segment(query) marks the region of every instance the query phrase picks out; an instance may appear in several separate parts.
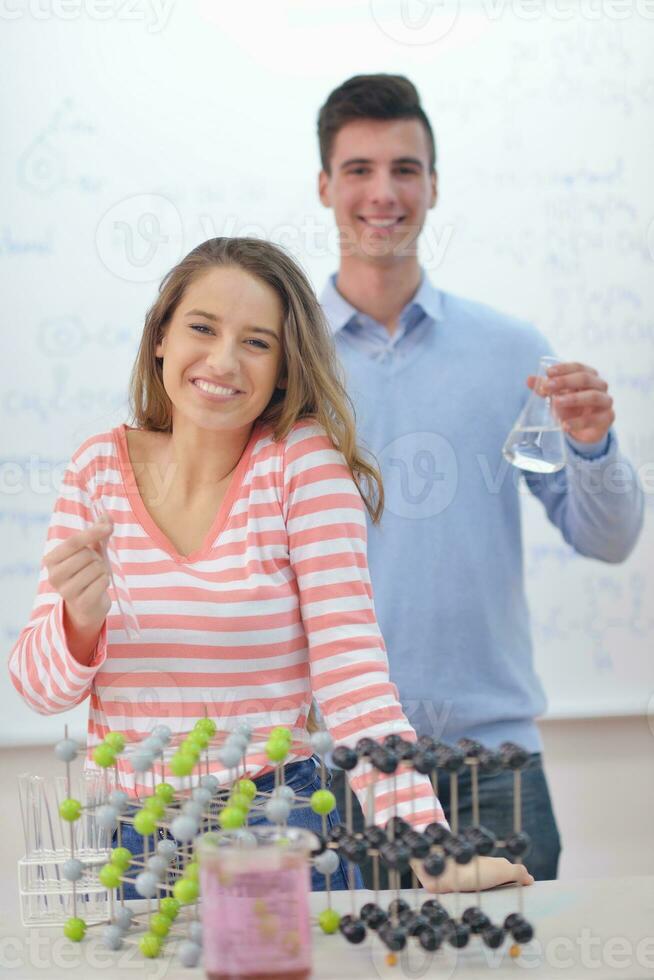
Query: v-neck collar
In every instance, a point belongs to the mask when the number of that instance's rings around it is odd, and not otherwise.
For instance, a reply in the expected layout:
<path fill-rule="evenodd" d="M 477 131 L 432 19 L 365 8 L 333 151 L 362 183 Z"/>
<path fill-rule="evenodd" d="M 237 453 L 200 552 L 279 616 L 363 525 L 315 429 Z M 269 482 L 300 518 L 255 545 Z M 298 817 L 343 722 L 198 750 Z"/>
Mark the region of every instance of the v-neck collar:
<path fill-rule="evenodd" d="M 127 431 L 134 428 L 123 424 L 117 427 L 113 431 L 120 469 L 131 510 L 143 529 L 152 541 L 178 563 L 190 564 L 208 557 L 216 539 L 225 527 L 248 467 L 254 446 L 259 436 L 256 422 L 248 442 L 234 471 L 220 506 L 202 545 L 187 555 L 181 555 L 151 516 L 143 500 L 137 483 L 128 449 Z"/>

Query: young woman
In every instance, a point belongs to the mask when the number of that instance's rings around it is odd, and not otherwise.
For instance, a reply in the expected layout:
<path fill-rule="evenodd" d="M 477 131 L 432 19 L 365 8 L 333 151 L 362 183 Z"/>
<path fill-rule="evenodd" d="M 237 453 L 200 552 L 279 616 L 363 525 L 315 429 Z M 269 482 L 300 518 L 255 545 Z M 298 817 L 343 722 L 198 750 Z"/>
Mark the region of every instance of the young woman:
<path fill-rule="evenodd" d="M 379 474 L 357 449 L 353 419 L 337 372 L 329 333 L 307 278 L 283 250 L 257 239 L 213 239 L 197 247 L 166 276 L 147 318 L 130 386 L 134 427 L 122 426 L 87 439 L 72 457 L 52 519 L 34 611 L 10 656 L 11 680 L 28 704 L 39 713 L 61 712 L 90 696 L 88 739 L 90 751 L 112 729 L 138 740 L 161 722 L 182 733 L 206 712 L 223 731 L 246 721 L 257 735 L 283 724 L 302 740 L 314 698 L 335 742 L 353 744 L 363 736 L 379 737 L 392 733 L 415 739 L 389 680 L 385 648 L 376 621 L 366 561 L 365 507 L 378 520 L 383 502 Z M 406 775 L 375 780 L 375 820 L 382 825 L 395 810 L 419 828 L 444 817 L 427 777 Z M 100 546 L 111 534 L 140 623 L 140 640 L 130 639 L 125 632 Z M 285 780 L 309 796 L 317 786 L 310 748 L 290 756 Z M 499 859 L 483 859 L 482 883 L 487 886 L 510 880 L 531 881 L 526 869 Z M 272 768 L 263 753 L 247 756 L 247 775 L 264 783 Z M 135 796 L 149 789 L 120 758 L 122 786 Z M 356 771 L 350 784 L 365 806 L 371 774 Z M 427 888 L 444 891 L 452 884 L 447 876 L 434 881 L 420 871 Z M 108 524 L 93 522 L 93 505 L 101 505 L 110 517 Z M 216 761 L 212 770 L 224 783 L 229 775 Z"/>

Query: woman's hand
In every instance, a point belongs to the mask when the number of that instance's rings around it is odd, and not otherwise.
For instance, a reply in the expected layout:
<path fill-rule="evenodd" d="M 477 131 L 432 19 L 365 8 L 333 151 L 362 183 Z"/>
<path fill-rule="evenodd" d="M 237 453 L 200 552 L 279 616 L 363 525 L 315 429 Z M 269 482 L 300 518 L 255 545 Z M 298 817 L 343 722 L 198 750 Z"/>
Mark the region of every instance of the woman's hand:
<path fill-rule="evenodd" d="M 475 891 L 478 887 L 482 890 L 491 888 L 508 883 L 532 884 L 535 880 L 523 864 L 514 864 L 503 857 L 474 857 L 467 865 L 457 865 L 453 859 L 448 857 L 444 874 L 436 878 L 430 876 L 425 872 L 421 862 L 417 860 L 412 860 L 412 866 L 417 876 L 426 890 L 433 893 L 443 893 L 457 891 L 467 892 Z"/>
<path fill-rule="evenodd" d="M 108 591 L 110 580 L 109 568 L 101 552 L 100 546 L 112 533 L 113 523 L 109 520 L 96 523 L 86 530 L 74 534 L 53 549 L 43 560 L 51 587 L 64 599 L 64 612 L 68 621 L 76 632 L 87 633 L 100 630 L 111 607 L 111 602 Z"/>

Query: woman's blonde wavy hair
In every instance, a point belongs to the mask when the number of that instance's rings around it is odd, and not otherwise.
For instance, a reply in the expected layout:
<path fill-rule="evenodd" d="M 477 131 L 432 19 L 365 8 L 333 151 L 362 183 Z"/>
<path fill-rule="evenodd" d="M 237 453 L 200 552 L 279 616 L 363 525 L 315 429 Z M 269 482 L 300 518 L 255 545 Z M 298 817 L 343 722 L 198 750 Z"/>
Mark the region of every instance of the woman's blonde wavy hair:
<path fill-rule="evenodd" d="M 288 387 L 277 388 L 259 421 L 270 423 L 275 441 L 283 439 L 299 419 L 312 418 L 323 427 L 336 448 L 345 458 L 372 521 L 376 523 L 381 519 L 384 497 L 380 472 L 373 459 L 368 459 L 357 443 L 353 406 L 345 390 L 328 325 L 308 279 L 295 262 L 278 246 L 258 238 L 213 238 L 196 247 L 164 277 L 159 288 L 159 295 L 147 314 L 141 342 L 130 380 L 129 398 L 133 424 L 142 429 L 166 432 L 172 431 L 172 406 L 163 384 L 162 360 L 156 356 L 156 349 L 186 289 L 199 276 L 217 266 L 240 268 L 272 287 L 281 300 L 284 313 L 282 336 L 283 363 L 282 371 Z"/>

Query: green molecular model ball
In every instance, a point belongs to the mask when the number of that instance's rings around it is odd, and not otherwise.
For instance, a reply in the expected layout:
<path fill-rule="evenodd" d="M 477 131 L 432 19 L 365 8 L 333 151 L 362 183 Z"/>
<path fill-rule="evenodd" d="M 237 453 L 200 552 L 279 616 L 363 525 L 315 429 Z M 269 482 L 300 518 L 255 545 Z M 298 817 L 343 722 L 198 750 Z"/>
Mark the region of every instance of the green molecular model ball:
<path fill-rule="evenodd" d="M 190 757 L 195 765 L 198 761 L 200 756 L 200 751 L 195 744 L 185 739 L 179 746 L 178 753 L 184 757 Z"/>
<path fill-rule="evenodd" d="M 214 721 L 208 718 L 202 718 L 197 720 L 194 726 L 194 730 L 203 732 L 211 738 L 215 735 L 217 729 Z"/>
<path fill-rule="evenodd" d="M 66 922 L 64 926 L 64 933 L 67 938 L 73 942 L 81 942 L 85 936 L 87 927 L 86 923 L 83 919 L 76 917 L 71 917 Z"/>
<path fill-rule="evenodd" d="M 336 806 L 336 800 L 334 794 L 328 790 L 317 790 L 312 795 L 310 799 L 310 804 L 311 808 L 316 814 L 325 815 L 333 811 Z"/>
<path fill-rule="evenodd" d="M 97 765 L 103 768 L 107 768 L 113 766 L 115 762 L 115 751 L 108 743 L 102 743 L 93 750 L 93 759 Z"/>
<path fill-rule="evenodd" d="M 332 934 L 337 931 L 340 921 L 340 916 L 338 912 L 331 908 L 326 908 L 318 915 L 318 923 L 323 932 L 327 934 Z"/>
<path fill-rule="evenodd" d="M 165 938 L 171 927 L 171 919 L 163 913 L 156 913 L 151 916 L 149 923 L 149 929 L 151 933 L 160 938 Z"/>
<path fill-rule="evenodd" d="M 197 861 L 192 861 L 187 864 L 184 870 L 184 877 L 192 881 L 199 881 L 199 866 Z"/>
<path fill-rule="evenodd" d="M 242 811 L 245 816 L 251 807 L 251 799 L 245 794 L 239 792 L 235 792 L 230 795 L 228 804 L 230 807 L 234 807 Z"/>
<path fill-rule="evenodd" d="M 156 828 L 156 816 L 150 811 L 145 809 L 141 809 L 134 815 L 134 828 L 141 836 L 149 836 L 153 834 Z"/>
<path fill-rule="evenodd" d="M 111 852 L 110 860 L 113 865 L 123 873 L 128 869 L 132 861 L 133 854 L 125 847 L 119 847 L 113 849 Z"/>
<path fill-rule="evenodd" d="M 198 882 L 183 878 L 174 883 L 173 890 L 173 896 L 183 905 L 190 904 L 197 900 L 199 893 Z"/>
<path fill-rule="evenodd" d="M 167 917 L 171 922 L 175 920 L 179 912 L 181 906 L 179 901 L 175 898 L 171 896 L 167 896 L 160 901 L 160 913 Z"/>
<path fill-rule="evenodd" d="M 185 740 L 185 744 L 196 748 L 199 752 L 203 750 L 208 746 L 210 739 L 209 735 L 201 730 L 195 730 L 189 734 Z"/>
<path fill-rule="evenodd" d="M 163 818 L 165 811 L 165 805 L 162 799 L 157 796 L 153 796 L 151 797 L 147 797 L 143 802 L 143 808 L 153 815 L 158 820 Z"/>
<path fill-rule="evenodd" d="M 290 744 L 292 741 L 292 733 L 286 726 L 276 726 L 270 733 L 269 738 L 274 740 L 281 739 L 286 741 Z"/>
<path fill-rule="evenodd" d="M 265 747 L 266 755 L 271 762 L 282 762 L 288 754 L 289 749 L 289 745 L 288 741 L 282 738 L 274 738 L 270 737 L 266 743 Z"/>
<path fill-rule="evenodd" d="M 121 753 L 125 747 L 125 740 L 123 735 L 118 732 L 109 732 L 104 738 L 104 743 L 109 746 L 113 750 L 115 754 Z"/>
<path fill-rule="evenodd" d="M 59 808 L 59 813 L 62 818 L 63 819 L 69 822 L 75 822 L 80 816 L 82 807 L 80 802 L 72 798 L 67 798 L 62 801 Z"/>
<path fill-rule="evenodd" d="M 218 820 L 223 830 L 234 830 L 239 828 L 243 825 L 245 818 L 243 811 L 237 807 L 227 806 L 219 813 Z"/>
<path fill-rule="evenodd" d="M 159 954 L 161 950 L 161 941 L 159 937 L 152 933 L 145 933 L 139 941 L 139 947 L 143 955 L 148 958 L 156 958 Z"/>
<path fill-rule="evenodd" d="M 166 782 L 161 782 L 155 788 L 154 793 L 157 798 L 167 805 L 171 803 L 174 799 L 175 791 L 172 785 Z"/>
<path fill-rule="evenodd" d="M 236 792 L 245 796 L 248 800 L 252 801 L 257 793 L 257 787 L 253 780 L 243 778 L 236 783 L 235 790 Z"/>
<path fill-rule="evenodd" d="M 170 759 L 170 771 L 177 777 L 181 777 L 190 775 L 195 765 L 195 760 L 191 755 L 178 752 Z"/>
<path fill-rule="evenodd" d="M 98 876 L 101 883 L 108 889 L 115 889 L 120 885 L 121 875 L 121 870 L 111 862 L 103 866 L 100 871 Z"/>

